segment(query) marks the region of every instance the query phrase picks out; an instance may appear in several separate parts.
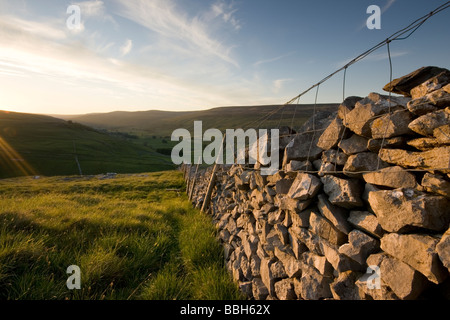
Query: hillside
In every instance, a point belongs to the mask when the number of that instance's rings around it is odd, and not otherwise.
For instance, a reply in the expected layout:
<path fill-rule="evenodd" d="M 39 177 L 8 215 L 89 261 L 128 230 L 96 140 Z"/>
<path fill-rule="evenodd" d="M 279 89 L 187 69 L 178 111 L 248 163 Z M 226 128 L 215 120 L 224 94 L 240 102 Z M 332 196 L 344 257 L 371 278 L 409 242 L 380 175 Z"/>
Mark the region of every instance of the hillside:
<path fill-rule="evenodd" d="M 261 126 L 266 127 L 277 127 L 280 123 L 281 118 L 281 125 L 291 125 L 293 117 L 294 119 L 294 127 L 298 127 L 310 117 L 313 113 L 314 105 L 308 105 L 291 105 L 285 106 L 283 110 L 276 112 L 269 116 L 271 112 L 276 111 L 279 105 L 251 106 L 222 107 L 199 111 L 193 111 L 173 112 L 156 110 L 133 112 L 125 112 L 121 111 L 106 113 L 96 113 L 83 115 L 61 116 L 56 116 L 66 120 L 70 120 L 96 128 L 126 132 L 139 132 L 147 135 L 166 136 L 170 136 L 173 131 L 178 128 L 185 128 L 192 131 L 194 120 L 202 120 L 204 128 L 216 128 L 222 130 L 229 128 L 244 128 L 253 127 L 257 128 L 260 122 L 258 120 L 268 116 Z M 315 106 L 319 110 L 329 109 L 336 110 L 338 104 L 319 104 Z"/>
<path fill-rule="evenodd" d="M 152 149 L 136 142 L 124 135 L 111 135 L 91 128 L 87 126 L 47 116 L 39 115 L 0 111 L 0 178 L 22 175 L 64 175 L 79 174 L 77 159 L 83 174 L 94 174 L 110 172 L 125 173 L 166 170 L 173 167 L 170 161 L 170 157 L 159 154 Z"/>

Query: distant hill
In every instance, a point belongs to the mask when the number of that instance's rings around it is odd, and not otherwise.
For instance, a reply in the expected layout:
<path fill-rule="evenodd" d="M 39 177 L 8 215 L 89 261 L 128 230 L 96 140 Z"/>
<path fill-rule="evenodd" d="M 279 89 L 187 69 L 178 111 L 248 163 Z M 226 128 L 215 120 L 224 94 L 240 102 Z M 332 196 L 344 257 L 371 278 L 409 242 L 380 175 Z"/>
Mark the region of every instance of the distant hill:
<path fill-rule="evenodd" d="M 95 174 L 111 172 L 126 173 L 157 171 L 174 168 L 169 157 L 156 152 L 152 149 L 134 141 L 133 136 L 129 135 L 114 135 L 99 131 L 85 125 L 48 116 L 0 111 L 0 178 L 22 175 L 66 175 L 79 174 L 79 165 L 83 174 Z"/>
<path fill-rule="evenodd" d="M 103 129 L 126 132 L 140 132 L 148 135 L 165 136 L 170 136 L 173 131 L 178 128 L 185 128 L 192 131 L 194 120 L 202 120 L 204 130 L 211 128 L 216 128 L 220 130 L 238 128 L 269 128 L 278 127 L 278 125 L 286 125 L 290 126 L 293 122 L 294 127 L 298 127 L 308 119 L 313 113 L 314 105 L 304 105 L 289 105 L 279 109 L 279 105 L 252 106 L 236 107 L 222 107 L 199 111 L 193 111 L 173 112 L 156 110 L 132 112 L 125 112 L 121 111 L 106 113 L 96 113 L 83 115 L 67 116 L 56 116 L 68 120 L 70 120 L 96 128 Z M 315 106 L 317 110 L 337 110 L 337 104 L 319 104 Z"/>

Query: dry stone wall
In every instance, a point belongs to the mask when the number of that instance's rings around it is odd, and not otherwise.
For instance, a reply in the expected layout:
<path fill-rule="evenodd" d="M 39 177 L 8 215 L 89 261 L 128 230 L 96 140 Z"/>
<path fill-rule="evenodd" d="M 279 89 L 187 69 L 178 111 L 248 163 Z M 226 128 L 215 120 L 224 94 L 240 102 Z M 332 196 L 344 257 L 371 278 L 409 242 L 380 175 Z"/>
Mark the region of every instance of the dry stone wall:
<path fill-rule="evenodd" d="M 424 67 L 386 85 L 384 89 L 404 96 L 371 93 L 366 97 L 349 97 L 342 103 L 337 111 L 317 113 L 296 132 L 287 127 L 280 131 L 287 134 L 281 138 L 280 151 L 283 160 L 279 172 L 270 176 L 262 176 L 259 171 L 260 166 L 224 165 L 218 166 L 210 204 L 207 211 L 212 217 L 224 248 L 227 268 L 249 299 L 417 299 L 450 298 L 450 84 L 450 71 L 435 67 Z M 195 206 L 202 207 L 213 168 L 198 171 L 191 199 Z M 189 178 L 188 187 L 193 185 L 195 166 L 184 168 Z"/>

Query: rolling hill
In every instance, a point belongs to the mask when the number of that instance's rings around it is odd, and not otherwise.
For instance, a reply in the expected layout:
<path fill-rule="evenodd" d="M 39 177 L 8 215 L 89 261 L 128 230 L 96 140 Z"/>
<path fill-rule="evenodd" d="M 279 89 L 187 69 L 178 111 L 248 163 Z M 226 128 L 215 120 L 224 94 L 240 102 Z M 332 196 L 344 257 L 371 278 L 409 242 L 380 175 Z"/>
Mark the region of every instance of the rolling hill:
<path fill-rule="evenodd" d="M 70 120 L 99 129 L 104 129 L 125 132 L 130 132 L 139 133 L 147 135 L 155 135 L 161 137 L 170 136 L 173 131 L 178 128 L 185 128 L 189 130 L 193 130 L 193 122 L 196 120 L 202 120 L 204 129 L 212 128 L 216 128 L 220 130 L 238 128 L 272 128 L 281 125 L 291 125 L 293 120 L 294 127 L 298 127 L 313 114 L 314 105 L 288 105 L 281 109 L 279 105 L 254 106 L 236 107 L 222 107 L 199 111 L 192 111 L 174 112 L 154 110 L 147 111 L 129 112 L 119 111 L 107 113 L 97 113 L 81 115 L 63 116 L 55 116 L 66 120 Z M 317 110 L 337 110 L 337 104 L 319 104 L 315 106 Z"/>
<path fill-rule="evenodd" d="M 72 175 L 80 173 L 80 169 L 83 174 L 97 174 L 110 172 L 123 173 L 131 173 L 174 169 L 170 157 L 156 152 L 151 148 L 136 142 L 131 136 L 123 135 L 112 135 L 89 127 L 84 125 L 48 116 L 0 111 L 0 178 L 22 175 Z"/>

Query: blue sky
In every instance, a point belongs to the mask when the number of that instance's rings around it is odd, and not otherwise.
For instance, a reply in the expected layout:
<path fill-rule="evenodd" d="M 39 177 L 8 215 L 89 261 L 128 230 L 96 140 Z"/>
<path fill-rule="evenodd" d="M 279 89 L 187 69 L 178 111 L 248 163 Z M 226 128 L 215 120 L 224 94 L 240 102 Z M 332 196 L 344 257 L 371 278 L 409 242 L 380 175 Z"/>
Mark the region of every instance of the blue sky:
<path fill-rule="evenodd" d="M 121 110 L 132 111 L 157 109 L 173 111 L 206 109 L 219 106 L 273 104 L 282 104 L 343 65 L 351 59 L 446 1 L 374 0 L 321 1 L 289 0 L 96 0 L 89 1 L 33 0 L 0 0 L 0 109 L 22 112 L 57 114 L 75 114 Z M 450 34 L 448 25 L 450 10 L 446 10 L 431 18 L 409 39 L 391 43 L 394 77 L 398 77 L 425 65 L 433 65 L 450 68 Z M 366 95 L 373 91 L 380 92 L 389 79 L 389 68 L 386 48 L 382 48 L 362 61 L 350 67 L 347 72 L 346 95 Z M 320 87 L 318 102 L 340 102 L 342 98 L 342 73 Z M 367 7 L 374 4 L 382 9 L 381 30 L 370 30 L 366 27 Z M 67 27 L 68 5 L 76 5 L 80 8 L 81 24 L 74 31 Z M 301 103 L 313 103 L 315 91 L 302 97 Z"/>

